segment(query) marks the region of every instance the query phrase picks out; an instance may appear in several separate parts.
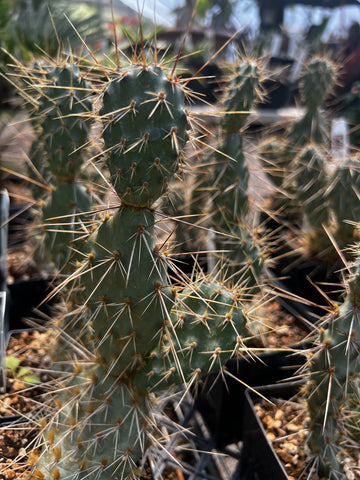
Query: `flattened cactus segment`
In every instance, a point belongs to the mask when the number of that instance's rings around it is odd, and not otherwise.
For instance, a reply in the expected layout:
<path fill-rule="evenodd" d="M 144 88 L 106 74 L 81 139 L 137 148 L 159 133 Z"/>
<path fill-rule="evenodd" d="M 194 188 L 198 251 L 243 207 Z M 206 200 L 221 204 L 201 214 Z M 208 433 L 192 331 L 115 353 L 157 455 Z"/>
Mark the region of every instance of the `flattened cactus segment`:
<path fill-rule="evenodd" d="M 106 124 L 103 135 L 108 156 L 108 164 L 112 182 L 123 204 L 141 207 L 149 207 L 162 195 L 167 191 L 169 181 L 178 168 L 183 148 L 188 138 L 187 131 L 187 118 L 184 109 L 184 93 L 174 82 L 169 81 L 161 67 L 131 65 L 113 78 L 105 90 L 103 97 L 103 107 L 100 113 Z"/>

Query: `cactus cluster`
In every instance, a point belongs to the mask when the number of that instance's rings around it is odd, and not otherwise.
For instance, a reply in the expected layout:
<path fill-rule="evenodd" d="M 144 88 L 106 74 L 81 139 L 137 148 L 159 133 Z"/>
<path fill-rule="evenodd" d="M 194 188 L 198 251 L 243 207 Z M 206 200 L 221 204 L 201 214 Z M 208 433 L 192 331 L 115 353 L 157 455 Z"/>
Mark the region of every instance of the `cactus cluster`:
<path fill-rule="evenodd" d="M 331 272 L 339 262 L 339 255 L 333 243 L 341 250 L 343 259 L 347 257 L 353 260 L 346 283 L 347 293 L 343 303 L 333 305 L 332 313 L 325 319 L 319 331 L 318 346 L 311 351 L 308 369 L 309 379 L 302 393 L 306 399 L 310 419 L 308 443 L 313 467 L 328 478 L 337 480 L 348 478 L 346 474 L 348 450 L 355 444 L 354 439 L 358 428 L 359 410 L 358 403 L 360 391 L 359 334 L 359 287 L 360 263 L 357 249 L 350 248 L 357 238 L 356 232 L 359 219 L 359 206 L 358 183 L 359 160 L 355 155 L 332 170 L 330 163 L 330 141 L 329 128 L 326 117 L 320 108 L 332 90 L 336 79 L 336 68 L 328 59 L 316 57 L 305 65 L 299 87 L 302 100 L 305 106 L 305 114 L 294 122 L 287 132 L 286 142 L 278 140 L 263 145 L 263 156 L 269 176 L 278 192 L 275 205 L 280 213 L 298 214 L 301 219 L 295 245 L 306 246 L 306 254 L 321 260 Z"/>
<path fill-rule="evenodd" d="M 347 247 L 357 240 L 358 235 L 355 223 L 358 218 L 358 177 L 359 161 L 357 155 L 349 155 L 348 159 L 334 168 L 331 161 L 330 142 L 330 126 L 327 117 L 321 108 L 336 83 L 337 68 L 335 64 L 325 58 L 316 57 L 304 65 L 299 87 L 300 96 L 304 103 L 305 114 L 294 121 L 288 128 L 284 140 L 272 139 L 263 143 L 261 150 L 265 170 L 274 187 L 275 193 L 270 207 L 282 215 L 289 214 L 298 221 L 301 232 L 297 232 L 295 244 L 309 255 L 333 266 L 338 263 L 339 257 L 334 246 L 334 241 L 340 250 L 345 250 L 345 255 L 350 259 L 355 259 Z M 345 190 L 348 194 L 344 195 Z"/>
<path fill-rule="evenodd" d="M 64 377 L 57 380 L 58 389 L 53 407 L 56 411 L 44 423 L 42 434 L 42 450 L 34 461 L 32 479 L 72 479 L 99 478 L 103 479 L 138 478 L 140 460 L 148 446 L 146 432 L 150 425 L 149 414 L 150 405 L 149 394 L 176 384 L 192 385 L 210 372 L 222 370 L 227 359 L 236 354 L 249 334 L 239 291 L 231 291 L 215 280 L 203 277 L 182 285 L 172 285 L 168 276 L 168 259 L 157 242 L 156 231 L 159 220 L 153 206 L 166 191 L 170 180 L 178 168 L 189 136 L 184 94 L 178 79 L 172 78 L 161 65 L 136 60 L 115 70 L 107 71 L 108 81 L 103 85 L 99 115 L 103 125 L 102 136 L 110 182 L 119 202 L 113 215 L 107 214 L 78 249 L 73 273 L 63 283 L 78 288 L 75 310 L 64 314 L 72 317 L 66 328 L 67 338 L 77 336 L 77 353 L 61 348 L 61 341 L 56 350 L 56 371 L 64 371 Z M 74 147 L 67 153 L 71 159 Z"/>
<path fill-rule="evenodd" d="M 359 316 L 360 274 L 360 258 L 353 263 L 347 283 L 348 290 L 345 300 L 330 316 L 326 329 L 321 330 L 318 349 L 310 361 L 310 380 L 307 386 L 307 400 L 311 421 L 309 443 L 312 451 L 318 458 L 320 470 L 328 475 L 328 479 L 336 479 L 345 478 L 346 446 L 351 445 L 352 430 L 354 426 L 354 419 L 359 418 L 358 401 L 360 393 L 360 358 L 359 354 L 360 332 Z"/>
<path fill-rule="evenodd" d="M 32 469 L 29 477 L 33 480 L 137 479 L 141 477 L 141 460 L 150 445 L 151 413 L 153 394 L 176 385 L 186 384 L 185 391 L 197 385 L 210 373 L 226 374 L 225 361 L 245 350 L 251 328 L 244 304 L 259 284 L 265 256 L 259 238 L 250 226 L 249 173 L 244 145 L 250 111 L 263 96 L 264 71 L 261 64 L 249 58 L 241 58 L 235 66 L 218 108 L 223 114 L 211 156 L 206 159 L 206 183 L 194 182 L 200 191 L 208 193 L 211 227 L 219 260 L 219 271 L 190 279 L 184 274 L 176 278 L 163 237 L 164 203 L 171 181 L 182 166 L 187 144 L 192 137 L 186 107 L 187 86 L 168 67 L 167 62 L 150 61 L 142 46 L 139 58 L 135 48 L 133 60 L 113 68 L 97 64 L 82 70 L 82 64 L 68 57 L 46 66 L 39 63 L 32 74 L 26 73 L 26 95 L 36 91 L 36 113 L 32 116 L 38 137 L 31 150 L 32 171 L 52 186 L 43 203 L 44 246 L 51 251 L 54 264 L 65 273 L 65 279 L 58 289 L 70 287 L 69 300 L 54 322 L 59 332 L 52 345 L 55 375 L 55 391 L 48 407 L 48 415 L 37 423 L 41 428 L 36 451 L 31 457 Z M 304 222 L 313 229 L 312 245 L 320 240 L 325 226 L 342 248 L 351 242 L 358 217 L 358 159 L 349 160 L 330 175 L 327 171 L 325 156 L 328 141 L 326 119 L 320 109 L 334 85 L 336 69 L 327 59 L 316 57 L 306 64 L 299 87 L 307 112 L 287 131 L 286 142 L 266 144 L 263 155 L 276 186 L 303 214 Z M 359 295 L 360 262 L 359 258 L 353 264 L 345 302 L 329 317 L 326 329 L 321 329 L 320 344 L 311 359 L 307 398 L 311 421 L 310 444 L 322 470 L 331 478 L 344 478 L 343 446 L 354 434 L 359 413 L 354 412 L 359 398 Z M 93 123 L 100 129 L 102 175 L 114 201 L 102 217 L 95 216 L 90 229 L 83 223 L 80 243 L 77 228 L 78 218 L 93 209 L 93 201 L 81 179 L 85 149 Z M 332 247 L 329 241 L 321 244 L 322 252 Z M 95 77 L 94 71 L 101 72 L 101 79 Z M 287 206 L 280 202 L 277 207 L 283 210 Z"/>

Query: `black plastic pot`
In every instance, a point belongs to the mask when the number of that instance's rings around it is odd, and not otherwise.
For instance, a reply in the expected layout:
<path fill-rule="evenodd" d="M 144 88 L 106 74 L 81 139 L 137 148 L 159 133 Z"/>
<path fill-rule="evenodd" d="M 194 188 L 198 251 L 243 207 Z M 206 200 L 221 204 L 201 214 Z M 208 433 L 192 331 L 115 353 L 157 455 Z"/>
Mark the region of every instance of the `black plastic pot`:
<path fill-rule="evenodd" d="M 214 375 L 207 378 L 204 387 L 196 400 L 196 404 L 214 438 L 218 448 L 243 440 L 245 428 L 244 423 L 245 393 L 248 387 L 254 387 L 260 385 L 271 385 L 281 381 L 289 380 L 306 361 L 306 355 L 299 352 L 283 351 L 261 353 L 252 359 L 246 358 L 228 360 L 226 368 L 230 375 L 225 375 L 225 384 L 222 378 L 218 378 Z M 305 343 L 301 346 L 305 349 L 311 345 Z"/>
<path fill-rule="evenodd" d="M 28 327 L 27 318 L 44 321 L 44 316 L 51 314 L 51 307 L 57 299 L 54 298 L 45 302 L 46 298 L 53 289 L 52 279 L 39 278 L 35 279 L 18 281 L 8 285 L 8 300 L 9 306 L 8 308 L 9 330 L 19 329 Z"/>
<path fill-rule="evenodd" d="M 305 324 L 309 328 L 327 313 L 328 303 L 326 297 L 336 302 L 341 302 L 343 292 L 340 268 L 335 267 L 330 268 L 315 258 L 308 258 L 295 251 L 288 242 L 287 232 L 292 224 L 296 219 L 288 218 L 284 215 L 274 215 L 270 217 L 263 212 L 261 222 L 269 235 L 274 235 L 272 252 L 270 252 L 271 263 L 268 272 L 275 288 L 279 293 L 277 300 L 281 305 Z"/>
<path fill-rule="evenodd" d="M 254 400 L 257 394 L 250 390 L 246 390 L 243 414 L 243 446 L 240 464 L 240 475 L 242 480 L 290 480 L 278 456 L 267 438 L 265 430 L 258 416 L 254 407 Z M 279 398 L 287 400 L 297 393 L 303 382 L 291 382 L 282 384 L 257 387 L 256 390 L 267 398 Z"/>
<path fill-rule="evenodd" d="M 0 427 L 10 426 L 10 425 L 15 428 L 18 428 L 20 424 L 27 423 L 28 423 L 28 421 L 25 416 L 17 415 L 13 415 L 11 416 L 0 416 Z"/>

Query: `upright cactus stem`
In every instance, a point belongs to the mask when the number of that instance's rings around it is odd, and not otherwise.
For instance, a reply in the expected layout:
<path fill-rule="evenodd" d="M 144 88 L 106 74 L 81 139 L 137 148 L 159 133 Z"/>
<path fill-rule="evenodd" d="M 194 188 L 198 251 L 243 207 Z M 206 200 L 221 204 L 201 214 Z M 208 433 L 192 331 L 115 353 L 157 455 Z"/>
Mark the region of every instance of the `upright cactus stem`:
<path fill-rule="evenodd" d="M 208 181 L 208 186 L 212 194 L 213 211 L 212 216 L 213 228 L 221 234 L 215 234 L 215 245 L 218 250 L 228 250 L 221 257 L 230 279 L 235 283 L 239 282 L 251 288 L 258 283 L 260 274 L 263 267 L 263 261 L 260 250 L 255 239 L 255 235 L 247 225 L 247 216 L 249 212 L 249 197 L 248 192 L 249 172 L 244 150 L 244 130 L 250 114 L 250 109 L 263 98 L 262 83 L 265 78 L 262 65 L 250 58 L 244 58 L 239 60 L 232 72 L 224 95 L 220 103 L 224 115 L 220 123 L 219 146 L 215 155 L 215 164 Z M 223 233 L 230 234 L 226 239 Z"/>
<path fill-rule="evenodd" d="M 360 335 L 360 316 L 359 312 L 360 304 L 360 261 L 358 257 L 352 268 L 352 272 L 348 280 L 348 292 L 344 302 L 330 317 L 327 328 L 321 332 L 319 349 L 311 359 L 310 367 L 311 375 L 308 387 L 308 405 L 311 421 L 310 445 L 313 451 L 318 458 L 321 469 L 330 479 L 346 479 L 344 468 L 346 458 L 343 450 L 351 437 L 352 417 L 358 418 L 358 410 L 351 412 L 350 405 L 357 405 L 360 393 L 360 357 L 359 353 Z"/>
<path fill-rule="evenodd" d="M 191 383 L 215 368 L 221 368 L 226 360 L 237 351 L 247 333 L 247 322 L 237 295 L 216 282 L 204 278 L 180 289 L 171 285 L 168 277 L 166 256 L 156 242 L 157 219 L 154 204 L 167 190 L 169 181 L 178 168 L 188 136 L 184 94 L 178 81 L 168 77 L 161 66 L 137 62 L 108 73 L 110 77 L 104 86 L 99 116 L 103 123 L 104 151 L 113 189 L 120 202 L 113 216 L 107 215 L 78 250 L 76 269 L 66 283 L 72 280 L 80 287 L 73 323 L 68 326 L 67 334 L 71 336 L 81 330 L 89 333 L 77 339 L 78 347 L 70 356 L 77 358 L 73 371 L 69 371 L 69 353 L 58 348 L 57 369 L 64 370 L 65 377 L 56 396 L 57 412 L 43 429 L 44 447 L 33 473 L 33 479 L 51 479 L 82 480 L 93 478 L 101 480 L 139 478 L 139 461 L 147 448 L 146 431 L 149 425 L 149 393 L 179 383 Z"/>
<path fill-rule="evenodd" d="M 65 62 L 61 65 L 55 66 L 46 76 L 48 86 L 41 91 L 40 108 L 44 139 L 44 148 L 47 154 L 47 160 L 53 186 L 53 192 L 45 202 L 43 210 L 43 217 L 46 223 L 45 245 L 51 252 L 56 266 L 61 269 L 68 261 L 72 253 L 71 247 L 76 248 L 72 243 L 77 239 L 73 228 L 79 221 L 78 214 L 91 211 L 92 207 L 92 200 L 90 195 L 81 179 L 81 169 L 84 163 L 84 153 L 79 148 L 87 143 L 91 125 L 90 120 L 90 114 L 92 110 L 91 89 L 89 85 L 82 77 L 78 66 L 70 62 Z"/>
<path fill-rule="evenodd" d="M 329 222 L 329 209 L 325 197 L 326 189 L 328 185 L 328 177 L 326 171 L 325 161 L 322 150 L 314 145 L 310 145 L 301 150 L 294 160 L 294 194 L 300 208 L 302 208 L 307 221 L 311 226 L 312 230 L 318 231 L 323 231 L 322 225 L 327 225 Z"/>
<path fill-rule="evenodd" d="M 74 59 L 61 57 L 59 60 L 39 62 L 32 69 L 23 71 L 23 66 L 19 67 L 26 84 L 26 95 L 35 98 L 37 109 L 31 116 L 37 137 L 32 146 L 30 153 L 31 162 L 30 177 L 35 180 L 33 191 L 34 198 L 38 199 L 39 193 L 38 183 L 49 182 L 47 195 L 41 194 L 42 211 L 40 220 L 44 234 L 39 243 L 40 255 L 43 261 L 52 261 L 59 270 L 67 263 L 72 253 L 71 247 L 76 238 L 76 225 L 79 221 L 78 214 L 91 211 L 92 199 L 81 178 L 81 170 L 84 163 L 84 152 L 80 150 L 81 145 L 87 144 L 91 125 L 90 116 L 92 109 L 91 90 Z"/>
<path fill-rule="evenodd" d="M 328 142 L 328 129 L 326 126 L 326 119 L 320 109 L 320 108 L 331 93 L 335 85 L 337 72 L 335 64 L 329 60 L 323 57 L 314 57 L 304 66 L 299 84 L 300 96 L 305 109 L 304 115 L 295 121 L 288 134 L 289 139 L 297 146 L 303 146 L 309 143 L 322 144 Z"/>

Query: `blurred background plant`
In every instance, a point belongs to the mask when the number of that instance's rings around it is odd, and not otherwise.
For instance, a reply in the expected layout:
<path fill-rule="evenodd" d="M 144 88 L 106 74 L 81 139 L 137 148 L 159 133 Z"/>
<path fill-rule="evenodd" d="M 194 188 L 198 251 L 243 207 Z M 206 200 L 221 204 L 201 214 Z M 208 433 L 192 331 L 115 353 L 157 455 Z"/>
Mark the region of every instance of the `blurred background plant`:
<path fill-rule="evenodd" d="M 69 49 L 75 50 L 83 45 L 81 38 L 89 45 L 94 45 L 96 39 L 101 38 L 102 26 L 102 19 L 97 6 L 79 2 L 72 2 L 61 0 L 57 2 L 49 2 L 42 0 L 12 0 L 11 12 L 11 21 L 7 26 L 8 38 L 7 45 L 11 52 L 19 58 L 30 59 L 32 55 L 40 54 L 41 50 L 52 56 L 56 55 L 59 47 L 57 37 L 62 39 Z"/>

